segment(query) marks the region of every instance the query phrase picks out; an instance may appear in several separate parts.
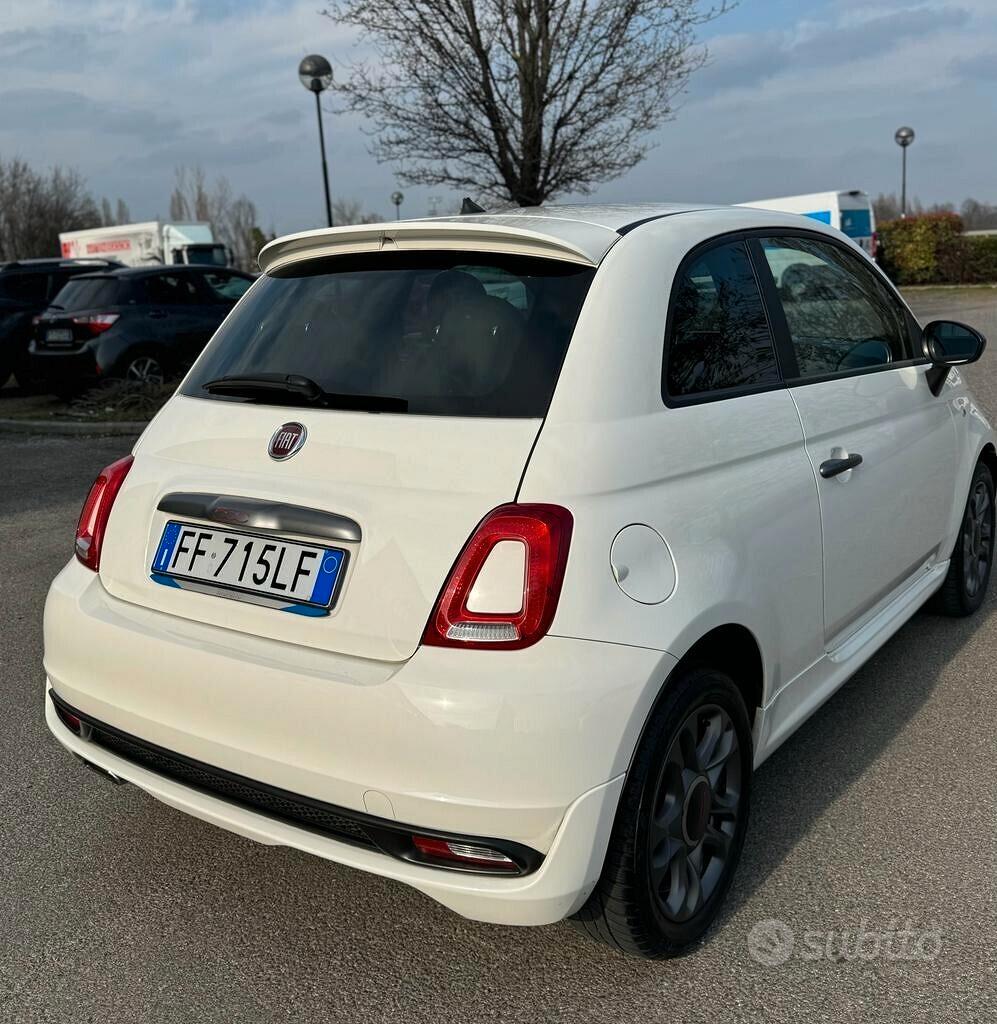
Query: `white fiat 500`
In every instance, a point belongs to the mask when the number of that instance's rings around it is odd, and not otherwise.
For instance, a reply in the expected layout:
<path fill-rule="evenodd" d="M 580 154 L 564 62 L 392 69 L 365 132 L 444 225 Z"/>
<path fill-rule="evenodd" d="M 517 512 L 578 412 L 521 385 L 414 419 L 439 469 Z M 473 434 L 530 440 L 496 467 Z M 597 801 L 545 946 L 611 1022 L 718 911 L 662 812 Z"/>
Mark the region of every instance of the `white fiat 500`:
<path fill-rule="evenodd" d="M 316 231 L 276 240 L 261 252 L 262 276 L 232 311 L 184 382 L 126 457 L 100 473 L 80 515 L 75 556 L 52 584 L 44 616 L 47 724 L 61 743 L 94 767 L 186 812 L 267 844 L 283 844 L 406 883 L 473 920 L 527 925 L 574 917 L 592 934 L 637 955 L 673 955 L 701 935 L 717 913 L 744 844 L 752 772 L 928 599 L 950 616 L 973 613 L 985 598 L 993 556 L 995 450 L 992 432 L 956 367 L 979 358 L 986 341 L 966 325 L 937 321 L 922 328 L 874 263 L 837 231 L 794 216 L 761 210 L 662 206 L 548 208 Z"/>

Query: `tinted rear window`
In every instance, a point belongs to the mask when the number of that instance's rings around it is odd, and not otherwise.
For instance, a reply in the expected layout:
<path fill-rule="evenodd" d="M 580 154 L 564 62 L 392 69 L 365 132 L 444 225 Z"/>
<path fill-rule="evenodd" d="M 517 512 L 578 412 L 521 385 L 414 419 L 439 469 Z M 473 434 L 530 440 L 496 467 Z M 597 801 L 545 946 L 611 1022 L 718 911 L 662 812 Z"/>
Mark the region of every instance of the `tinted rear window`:
<path fill-rule="evenodd" d="M 548 260 L 453 252 L 442 254 L 387 254 L 316 261 L 261 278 L 224 323 L 183 388 L 187 396 L 237 402 L 247 399 L 210 395 L 201 385 L 223 376 L 250 376 L 263 373 L 298 374 L 311 378 L 326 392 L 403 398 L 413 414 L 535 418 L 545 414 L 574 325 L 595 270 Z"/>
<path fill-rule="evenodd" d="M 92 309 L 102 306 L 119 304 L 123 301 L 121 297 L 123 283 L 108 277 L 79 277 L 71 280 L 53 297 L 51 305 L 68 311 L 75 310 Z"/>

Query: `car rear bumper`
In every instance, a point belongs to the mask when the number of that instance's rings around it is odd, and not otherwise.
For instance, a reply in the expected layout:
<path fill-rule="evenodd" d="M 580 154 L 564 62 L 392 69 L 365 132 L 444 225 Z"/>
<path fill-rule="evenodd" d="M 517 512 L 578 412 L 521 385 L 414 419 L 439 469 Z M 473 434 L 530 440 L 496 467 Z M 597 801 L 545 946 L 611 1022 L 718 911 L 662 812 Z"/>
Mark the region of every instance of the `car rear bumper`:
<path fill-rule="evenodd" d="M 63 384 L 83 384 L 95 382 L 99 377 L 99 371 L 94 353 L 88 347 L 81 350 L 58 350 L 48 351 L 32 346 L 28 359 L 28 369 L 32 376 L 41 381 Z"/>
<path fill-rule="evenodd" d="M 85 759 L 187 812 L 265 843 L 287 845 L 405 882 L 467 917 L 505 923 L 538 924 L 557 920 L 580 907 L 599 875 L 625 771 L 651 703 L 673 660 L 659 651 L 551 637 L 524 651 L 472 652 L 422 647 L 406 662 L 383 663 L 305 649 L 183 620 L 108 596 L 98 577 L 73 561 L 55 580 L 45 609 L 45 661 L 49 684 L 67 704 L 118 731 L 205 765 L 383 824 L 516 843 L 543 856 L 539 866 L 518 877 L 474 875 L 418 864 L 284 820 L 178 780 L 109 748 L 77 737 L 60 721 L 48 699 L 48 724 L 61 743 Z"/>

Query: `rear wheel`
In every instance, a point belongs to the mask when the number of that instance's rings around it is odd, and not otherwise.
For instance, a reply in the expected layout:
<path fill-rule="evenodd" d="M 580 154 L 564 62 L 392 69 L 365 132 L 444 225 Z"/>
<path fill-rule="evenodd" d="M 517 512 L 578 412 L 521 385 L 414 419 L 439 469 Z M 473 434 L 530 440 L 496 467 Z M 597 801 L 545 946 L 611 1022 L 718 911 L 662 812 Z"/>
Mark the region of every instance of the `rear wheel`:
<path fill-rule="evenodd" d="M 165 372 L 162 364 L 156 356 L 148 353 L 139 353 L 126 357 L 122 365 L 122 377 L 126 380 L 136 383 L 155 385 L 162 385 L 165 380 Z"/>
<path fill-rule="evenodd" d="M 626 781 L 600 882 L 575 920 L 587 934 L 633 955 L 656 958 L 678 955 L 703 935 L 716 917 L 739 860 L 747 826 L 752 762 L 752 741 L 748 716 L 741 694 L 729 676 L 707 669 L 694 669 L 669 684 L 669 691 L 653 714 Z"/>
<path fill-rule="evenodd" d="M 993 477 L 988 467 L 981 461 L 977 466 L 972 480 L 958 540 L 952 553 L 948 573 L 932 604 L 934 610 L 949 616 L 960 617 L 971 615 L 982 605 L 987 593 L 993 561 L 995 526 L 995 498 Z"/>

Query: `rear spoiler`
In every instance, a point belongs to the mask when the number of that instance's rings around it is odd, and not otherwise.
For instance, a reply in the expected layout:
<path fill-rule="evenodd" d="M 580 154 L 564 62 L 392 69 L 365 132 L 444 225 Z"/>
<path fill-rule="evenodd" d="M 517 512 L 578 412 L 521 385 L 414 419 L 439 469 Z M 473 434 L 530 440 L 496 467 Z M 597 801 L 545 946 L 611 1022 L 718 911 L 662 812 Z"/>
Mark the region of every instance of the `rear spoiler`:
<path fill-rule="evenodd" d="M 495 223 L 497 219 L 473 220 L 465 216 L 454 220 L 432 220 L 344 226 L 293 234 L 268 243 L 259 253 L 259 265 L 264 272 L 271 272 L 295 262 L 336 255 L 385 251 L 421 251 L 464 250 L 487 253 L 494 252 L 533 256 L 594 267 L 619 236 L 611 230 L 575 221 L 554 221 L 544 218 L 508 217 L 506 223 Z M 547 224 L 553 223 L 578 238 L 571 240 L 508 222 L 528 219 Z"/>

